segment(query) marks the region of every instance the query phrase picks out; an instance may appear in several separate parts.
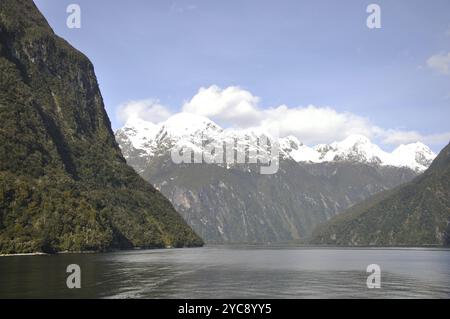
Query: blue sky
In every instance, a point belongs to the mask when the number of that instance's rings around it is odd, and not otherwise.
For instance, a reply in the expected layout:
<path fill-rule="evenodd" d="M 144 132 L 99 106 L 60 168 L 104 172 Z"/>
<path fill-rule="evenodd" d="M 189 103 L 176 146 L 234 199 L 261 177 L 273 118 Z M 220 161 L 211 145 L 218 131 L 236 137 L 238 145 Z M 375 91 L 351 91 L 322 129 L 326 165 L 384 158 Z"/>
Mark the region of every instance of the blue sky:
<path fill-rule="evenodd" d="M 244 94 L 233 93 L 233 101 L 241 97 L 265 119 L 270 115 L 265 110 L 283 105 L 295 111 L 313 104 L 314 117 L 338 115 L 356 117 L 345 122 L 371 126 L 369 130 L 387 149 L 403 142 L 412 142 L 416 136 L 437 151 L 450 141 L 450 76 L 448 69 L 450 62 L 450 0 L 347 1 L 315 0 L 302 1 L 214 0 L 165 1 L 161 0 L 70 0 L 34 0 L 56 32 L 89 57 L 94 64 L 106 107 L 114 129 L 120 128 L 124 119 L 119 110 L 132 101 L 147 101 L 147 107 L 153 107 L 155 103 L 164 108 L 166 113 L 176 113 L 203 88 L 215 85 L 215 98 L 224 99 L 225 93 L 221 92 L 232 85 L 260 99 L 253 99 Z M 366 8 L 372 2 L 381 6 L 382 29 L 369 29 L 366 25 Z M 72 2 L 81 6 L 82 29 L 68 29 L 66 8 Z M 217 113 L 207 113 L 205 105 L 191 105 L 190 109 L 212 117 L 226 125 L 239 118 Z M 330 134 L 318 135 L 317 139 L 306 137 L 307 142 L 328 142 L 334 132 L 330 129 Z M 299 138 L 309 134 L 301 130 Z M 391 133 L 397 137 L 392 140 L 387 137 Z M 329 112 L 318 112 L 327 106 Z M 298 112 L 285 112 L 295 117 Z M 280 117 L 281 108 L 275 113 Z M 334 129 L 342 131 L 338 124 Z M 372 133 L 381 130 L 382 134 Z"/>

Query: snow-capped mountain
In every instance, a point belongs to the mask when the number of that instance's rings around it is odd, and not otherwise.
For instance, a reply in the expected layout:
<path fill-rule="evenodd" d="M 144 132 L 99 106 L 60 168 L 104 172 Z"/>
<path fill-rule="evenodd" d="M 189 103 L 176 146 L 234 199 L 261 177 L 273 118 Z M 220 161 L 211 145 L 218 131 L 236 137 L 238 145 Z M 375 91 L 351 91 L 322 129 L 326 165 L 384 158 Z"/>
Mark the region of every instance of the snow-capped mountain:
<path fill-rule="evenodd" d="M 124 126 L 116 132 L 116 138 L 121 146 L 125 158 L 132 156 L 130 152 L 133 152 L 134 157 L 138 151 L 140 157 L 164 156 L 174 148 L 180 149 L 188 148 L 195 152 L 207 156 L 208 152 L 207 147 L 216 146 L 224 148 L 227 144 L 230 150 L 236 151 L 247 152 L 249 162 L 264 158 L 271 150 L 257 143 L 263 138 L 273 142 L 278 146 L 280 141 L 271 135 L 271 134 L 260 129 L 244 129 L 240 130 L 230 129 L 224 129 L 212 121 L 205 117 L 188 113 L 178 113 L 159 125 L 134 118 L 129 119 Z M 229 163 L 224 160 L 228 164 L 234 164 Z"/>
<path fill-rule="evenodd" d="M 255 141 L 263 136 L 268 137 L 278 144 L 281 158 L 289 158 L 297 162 L 315 163 L 334 162 L 352 162 L 383 166 L 406 167 L 418 172 L 422 172 L 427 169 L 436 156 L 429 147 L 419 142 L 400 146 L 392 152 L 386 152 L 363 135 L 351 135 L 342 141 L 329 144 L 323 144 L 312 147 L 306 146 L 295 137 L 291 136 L 274 139 L 272 135 L 259 129 L 248 129 L 244 130 L 230 129 L 224 129 L 212 121 L 205 117 L 188 113 L 178 113 L 159 125 L 134 118 L 128 120 L 124 127 L 117 131 L 116 136 L 122 147 L 125 157 L 129 156 L 127 145 L 131 146 L 134 151 L 138 150 L 141 156 L 161 156 L 174 147 L 187 147 L 199 152 L 204 152 L 204 146 L 202 142 L 207 141 L 211 144 L 220 145 L 227 143 L 235 143 L 234 149 L 247 146 L 251 149 L 256 148 L 262 154 L 268 150 L 260 147 L 250 141 Z"/>
<path fill-rule="evenodd" d="M 429 147 L 419 142 L 406 145 L 401 145 L 390 153 L 383 150 L 364 136 L 360 135 L 352 135 L 340 142 L 335 142 L 331 144 L 324 144 L 318 145 L 312 148 L 306 146 L 301 143 L 294 137 L 289 137 L 282 139 L 281 145 L 291 145 L 288 147 L 283 147 L 283 150 L 292 158 L 298 162 L 310 162 L 314 163 L 333 162 L 354 162 L 378 165 L 383 166 L 406 167 L 418 172 L 423 172 L 430 166 L 436 155 Z"/>
<path fill-rule="evenodd" d="M 406 145 L 401 145 L 392 152 L 390 159 L 390 164 L 394 166 L 404 166 L 412 168 L 419 171 L 422 171 L 428 168 L 436 157 L 437 155 L 427 146 L 419 142 Z"/>
<path fill-rule="evenodd" d="M 116 139 L 127 161 L 143 178 L 151 183 L 165 195 L 193 229 L 208 242 L 271 242 L 303 239 L 309 235 L 314 227 L 351 206 L 377 193 L 410 181 L 427 166 L 434 154 L 425 146 L 419 143 L 403 146 L 391 153 L 386 152 L 362 136 L 353 135 L 340 142 L 312 147 L 305 145 L 293 136 L 278 138 L 260 129 L 224 129 L 207 118 L 187 113 L 180 113 L 157 125 L 134 118 L 129 120 L 124 127 L 116 131 Z M 190 164 L 178 164 L 173 161 L 172 151 L 180 147 L 187 147 L 204 154 L 210 151 L 209 145 L 231 147 L 232 151 L 247 150 L 245 163 L 266 155 L 269 150 L 256 142 L 267 137 L 279 150 L 279 170 L 274 175 L 262 175 L 255 165 L 228 164 L 228 153 L 224 154 L 225 163 L 212 165 L 206 163 Z"/>
<path fill-rule="evenodd" d="M 141 156 L 153 156 L 167 150 L 176 145 L 184 144 L 185 145 L 194 146 L 196 141 L 201 141 L 203 136 L 208 136 L 213 139 L 217 139 L 223 131 L 219 126 L 205 117 L 195 115 L 188 113 L 180 113 L 171 117 L 163 123 L 158 125 L 136 118 L 130 118 L 123 127 L 116 132 L 116 137 L 123 142 L 127 142 L 135 149 L 142 151 Z"/>

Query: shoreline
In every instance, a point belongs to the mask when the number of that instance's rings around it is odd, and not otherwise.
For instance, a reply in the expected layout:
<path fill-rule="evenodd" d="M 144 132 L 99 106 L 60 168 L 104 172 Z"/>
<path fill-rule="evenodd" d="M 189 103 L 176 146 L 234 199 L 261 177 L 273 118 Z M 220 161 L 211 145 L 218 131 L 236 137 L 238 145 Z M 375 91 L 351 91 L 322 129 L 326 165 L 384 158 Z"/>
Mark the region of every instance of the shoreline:
<path fill-rule="evenodd" d="M 50 254 L 39 252 L 34 252 L 32 253 L 24 253 L 6 254 L 0 254 L 0 257 L 6 257 L 23 256 L 43 256 L 48 255 Z"/>
<path fill-rule="evenodd" d="M 113 249 L 102 251 L 87 250 L 85 251 L 60 251 L 53 253 L 34 252 L 26 253 L 0 254 L 0 257 L 9 257 L 32 256 L 55 256 L 59 255 L 78 254 L 104 254 L 120 252 L 140 251 L 145 250 L 155 250 L 172 249 L 197 248 L 204 247 L 204 245 L 200 246 L 195 246 L 175 247 L 169 246 L 165 247 L 161 247 L 145 248 L 137 247 L 129 249 Z"/>
<path fill-rule="evenodd" d="M 127 252 L 149 250 L 179 249 L 188 248 L 215 247 L 229 247 L 231 248 L 242 247 L 251 248 L 249 247 L 260 248 L 290 248 L 313 249 L 331 249 L 354 250 L 421 250 L 425 249 L 432 250 L 450 250 L 450 247 L 442 246 L 367 246 L 341 246 L 319 245 L 299 245 L 282 243 L 276 244 L 273 243 L 269 244 L 265 243 L 259 244 L 251 243 L 253 244 L 245 243 L 240 244 L 236 243 L 229 244 L 211 244 L 198 247 L 183 247 L 177 248 L 173 247 L 153 248 L 139 248 L 120 250 L 121 249 L 116 249 L 104 251 L 64 251 L 53 253 L 34 252 L 28 253 L 0 254 L 0 257 L 43 256 L 52 256 L 74 254 L 104 254 L 120 252 Z"/>
<path fill-rule="evenodd" d="M 4 254 L 0 254 L 0 257 L 8 257 L 27 256 L 52 256 L 70 254 L 88 254 L 103 253 L 99 251 L 72 251 L 74 252 L 68 251 L 60 251 L 62 252 L 50 253 L 36 252 L 28 253 L 24 253 Z M 115 251 L 110 251 L 113 252 Z"/>

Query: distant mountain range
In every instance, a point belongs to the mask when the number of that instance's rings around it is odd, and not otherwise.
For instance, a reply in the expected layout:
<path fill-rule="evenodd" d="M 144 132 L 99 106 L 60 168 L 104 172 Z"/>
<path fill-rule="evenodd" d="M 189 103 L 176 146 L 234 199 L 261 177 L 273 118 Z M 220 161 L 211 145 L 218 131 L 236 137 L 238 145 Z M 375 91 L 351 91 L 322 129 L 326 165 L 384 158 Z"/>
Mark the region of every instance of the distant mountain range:
<path fill-rule="evenodd" d="M 136 174 L 126 163 L 114 138 L 91 62 L 82 54 L 56 35 L 31 0 L 0 0 L 0 237 L 0 253 L 14 253 L 103 250 L 139 247 L 198 246 L 203 243 L 174 209 L 170 202 L 153 187 Z"/>
<path fill-rule="evenodd" d="M 212 140 L 217 144 L 222 144 L 234 138 L 239 142 L 245 143 L 251 137 L 258 137 L 271 134 L 258 130 L 248 129 L 244 130 L 232 129 L 224 129 L 212 121 L 205 117 L 187 113 L 178 113 L 159 125 L 136 118 L 129 119 L 125 125 L 115 133 L 126 158 L 133 157 L 142 157 L 149 158 L 164 154 L 173 147 L 198 147 L 198 141 L 205 139 Z M 314 147 L 309 147 L 300 142 L 296 137 L 290 136 L 282 138 L 277 138 L 280 148 L 282 158 L 289 158 L 296 162 L 311 163 L 348 162 L 370 164 L 382 166 L 403 167 L 409 168 L 417 172 L 422 172 L 426 170 L 436 156 L 429 147 L 419 142 L 400 146 L 390 153 L 386 152 L 362 135 L 351 135 L 342 141 L 329 144 L 321 144 Z M 138 153 L 128 155 L 127 151 L 133 151 Z"/>
<path fill-rule="evenodd" d="M 318 244 L 353 246 L 450 246 L 450 144 L 444 148 L 425 173 L 416 178 L 411 182 L 389 191 L 383 192 L 353 207 L 346 212 L 318 228 L 312 237 L 311 243 Z"/>
<path fill-rule="evenodd" d="M 302 144 L 294 137 L 288 137 L 280 140 L 282 147 L 291 158 L 298 162 L 310 162 L 314 163 L 333 162 L 353 162 L 396 167 L 406 167 L 418 172 L 422 172 L 426 170 L 436 156 L 429 147 L 419 142 L 399 146 L 391 153 L 385 152 L 378 146 L 374 144 L 366 137 L 359 135 L 352 135 L 340 142 L 335 142 L 331 144 L 322 144 L 311 148 Z"/>
<path fill-rule="evenodd" d="M 308 237 L 316 226 L 370 196 L 409 181 L 425 170 L 436 156 L 426 145 L 419 143 L 400 146 L 390 154 L 382 150 L 363 136 L 353 135 L 343 141 L 309 148 L 293 136 L 274 139 L 280 150 L 280 169 L 277 174 L 262 176 L 254 164 L 174 164 L 169 155 L 174 148 L 189 147 L 201 152 L 206 151 L 198 141 L 206 140 L 218 146 L 233 140 L 237 141 L 235 149 L 242 143 L 250 149 L 256 146 L 247 141 L 269 134 L 260 130 L 224 129 L 207 118 L 187 113 L 178 113 L 159 125 L 134 118 L 129 119 L 124 127 L 116 131 L 116 139 L 127 161 L 137 172 L 169 198 L 188 223 L 208 242 L 268 242 L 298 240 Z"/>

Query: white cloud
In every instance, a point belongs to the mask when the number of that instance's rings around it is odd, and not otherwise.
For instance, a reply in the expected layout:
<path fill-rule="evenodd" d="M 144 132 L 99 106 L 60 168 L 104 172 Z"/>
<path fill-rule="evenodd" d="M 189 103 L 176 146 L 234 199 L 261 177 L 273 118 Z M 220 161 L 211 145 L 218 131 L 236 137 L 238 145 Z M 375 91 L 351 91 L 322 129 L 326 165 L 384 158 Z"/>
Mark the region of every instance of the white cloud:
<path fill-rule="evenodd" d="M 205 116 L 217 121 L 222 124 L 233 126 L 249 126 L 257 124 L 260 120 L 261 113 L 258 107 L 259 98 L 253 95 L 249 92 L 238 87 L 232 86 L 222 89 L 214 85 L 207 88 L 201 88 L 195 96 L 189 101 L 184 104 L 183 111 L 200 115 Z"/>
<path fill-rule="evenodd" d="M 222 89 L 217 86 L 212 86 L 208 88 L 201 88 L 195 96 L 184 104 L 183 111 L 200 115 L 207 117 L 223 126 L 232 126 L 241 128 L 258 127 L 274 132 L 279 132 L 281 136 L 294 135 L 305 143 L 310 144 L 324 142 L 330 142 L 344 138 L 351 134 L 361 134 L 371 137 L 376 129 L 367 119 L 350 113 L 340 113 L 329 107 L 320 107 L 312 106 L 291 108 L 285 105 L 267 109 L 263 109 L 258 106 L 260 99 L 248 91 L 235 86 Z"/>
<path fill-rule="evenodd" d="M 427 61 L 427 66 L 432 69 L 438 72 L 446 75 L 450 74 L 450 53 L 446 54 L 437 54 L 430 57 Z"/>
<path fill-rule="evenodd" d="M 145 100 L 138 100 L 130 101 L 119 106 L 118 111 L 118 119 L 124 123 L 131 118 L 139 118 L 150 122 L 157 123 L 161 122 L 165 120 L 171 116 L 171 112 L 164 106 L 160 104 L 158 100 L 150 99 Z"/>
<path fill-rule="evenodd" d="M 307 144 L 313 144 L 327 142 L 331 142 L 343 139 L 352 134 L 361 134 L 372 138 L 377 129 L 368 119 L 349 113 L 339 112 L 329 107 L 317 107 L 312 105 L 305 107 L 300 107 L 290 108 L 285 105 L 261 111 L 263 119 L 261 122 L 261 127 L 278 129 L 281 136 L 291 135 L 295 136 Z"/>
<path fill-rule="evenodd" d="M 384 136 L 382 140 L 383 143 L 395 145 L 411 143 L 420 142 L 427 144 L 439 144 L 448 143 L 450 140 L 450 132 L 445 133 L 424 135 L 416 131 L 406 131 L 394 130 L 390 129 L 385 131 L 380 134 Z"/>
<path fill-rule="evenodd" d="M 214 85 L 207 88 L 201 88 L 190 100 L 185 102 L 181 111 L 195 114 L 207 117 L 224 127 L 249 128 L 258 128 L 272 132 L 276 132 L 283 136 L 293 135 L 307 145 L 314 145 L 320 143 L 329 143 L 341 140 L 353 134 L 360 134 L 372 139 L 376 139 L 385 144 L 399 145 L 418 141 L 431 144 L 439 144 L 448 143 L 450 139 L 450 132 L 439 134 L 424 135 L 414 131 L 408 131 L 397 129 L 385 129 L 375 125 L 367 118 L 348 112 L 340 112 L 330 107 L 306 106 L 291 107 L 284 105 L 262 109 L 259 105 L 260 99 L 249 91 L 233 86 L 223 89 Z M 158 100 L 145 100 L 141 101 L 131 101 L 120 106 L 118 116 L 124 122 L 131 117 L 137 117 L 155 123 L 160 123 L 172 115 L 167 108 L 159 104 Z"/>

